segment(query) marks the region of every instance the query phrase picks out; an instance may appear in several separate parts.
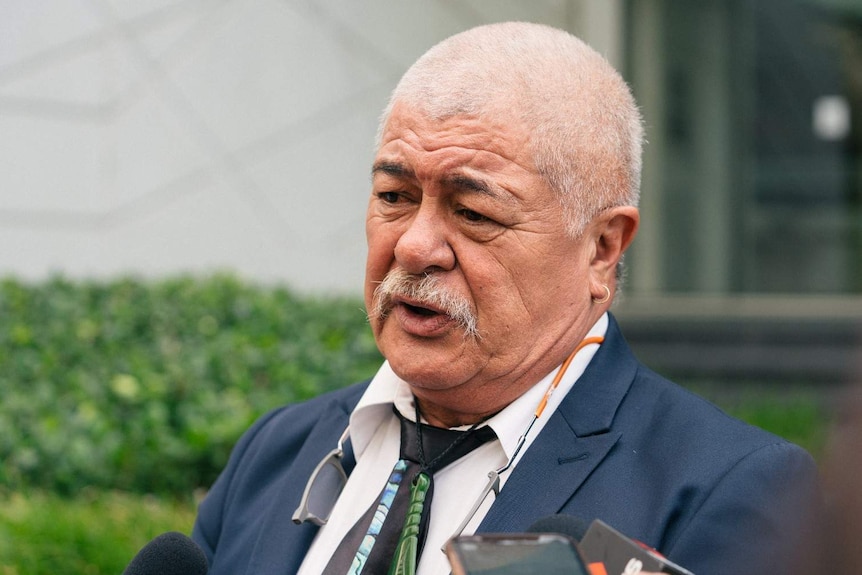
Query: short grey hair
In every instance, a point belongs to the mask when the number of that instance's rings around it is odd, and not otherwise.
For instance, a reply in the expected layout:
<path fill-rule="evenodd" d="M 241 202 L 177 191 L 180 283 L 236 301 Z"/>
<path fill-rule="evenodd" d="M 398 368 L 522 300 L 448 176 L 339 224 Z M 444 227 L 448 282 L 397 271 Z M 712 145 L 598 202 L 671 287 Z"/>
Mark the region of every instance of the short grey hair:
<path fill-rule="evenodd" d="M 599 54 L 579 39 L 564 31 L 539 24 L 508 22 L 477 27 L 448 38 L 430 49 L 406 72 L 392 93 L 378 127 L 378 146 L 387 121 L 396 102 L 402 102 L 437 121 L 459 115 L 487 116 L 508 114 L 530 131 L 531 156 L 538 171 L 559 198 L 570 235 L 579 236 L 588 222 L 603 209 L 620 205 L 637 206 L 639 200 L 643 137 L 642 119 L 629 87 L 615 69 Z"/>

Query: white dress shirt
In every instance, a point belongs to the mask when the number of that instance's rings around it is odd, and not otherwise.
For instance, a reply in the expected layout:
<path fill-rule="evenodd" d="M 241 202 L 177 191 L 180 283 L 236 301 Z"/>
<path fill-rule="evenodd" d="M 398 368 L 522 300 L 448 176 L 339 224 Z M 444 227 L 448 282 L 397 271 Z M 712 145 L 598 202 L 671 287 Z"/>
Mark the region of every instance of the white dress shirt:
<path fill-rule="evenodd" d="M 400 442 L 400 424 L 392 409 L 393 402 L 406 419 L 414 420 L 415 410 L 409 386 L 392 371 L 388 362 L 384 362 L 350 416 L 350 436 L 357 464 L 333 509 L 328 523 L 320 529 L 299 570 L 299 575 L 320 575 L 344 536 L 370 506 L 376 502 L 399 456 Z M 417 575 L 448 575 L 451 569 L 447 558 L 441 549 L 464 519 L 488 481 L 488 473 L 503 466 L 514 453 L 520 437 L 526 430 L 538 405 L 558 371 L 557 367 L 520 397 L 486 422 L 498 437 L 434 474 L 434 493 L 427 539 L 417 570 Z M 513 464 L 513 468 L 586 368 L 599 346 L 591 343 L 577 353 L 541 416 L 530 431 L 524 446 Z M 494 500 L 492 492 L 463 532 L 468 535 L 475 532 Z M 608 325 L 608 317 L 605 313 L 588 332 L 587 337 L 604 336 Z M 502 488 L 512 471 L 511 467 L 500 478 Z"/>

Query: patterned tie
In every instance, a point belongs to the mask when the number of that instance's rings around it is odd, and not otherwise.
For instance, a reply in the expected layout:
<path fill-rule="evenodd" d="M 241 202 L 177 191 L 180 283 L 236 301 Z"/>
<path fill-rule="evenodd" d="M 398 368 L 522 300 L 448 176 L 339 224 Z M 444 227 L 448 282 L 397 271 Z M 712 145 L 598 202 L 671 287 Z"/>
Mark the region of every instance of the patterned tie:
<path fill-rule="evenodd" d="M 433 487 L 432 475 L 496 436 L 489 426 L 465 431 L 455 431 L 421 424 L 421 430 L 395 410 L 401 424 L 401 443 L 400 456 L 379 498 L 346 534 L 324 571 L 328 575 L 387 575 L 403 531 L 409 532 L 410 536 L 407 546 L 411 552 L 415 550 L 415 563 L 421 555 L 427 530 Z M 426 462 L 423 470 L 421 460 Z"/>

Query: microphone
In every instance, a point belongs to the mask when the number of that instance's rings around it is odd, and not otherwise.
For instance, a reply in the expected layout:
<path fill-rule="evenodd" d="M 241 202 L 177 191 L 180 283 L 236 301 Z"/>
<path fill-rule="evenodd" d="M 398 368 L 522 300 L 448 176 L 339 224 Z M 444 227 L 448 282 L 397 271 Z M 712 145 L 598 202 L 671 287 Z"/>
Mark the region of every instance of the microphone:
<path fill-rule="evenodd" d="M 591 575 L 636 575 L 643 572 L 667 573 L 673 575 L 693 575 L 691 572 L 670 561 L 655 550 L 638 541 L 629 538 L 597 518 L 585 530 L 585 522 L 579 518 L 568 515 L 553 515 L 538 520 L 527 529 L 531 532 L 546 532 L 559 533 L 574 538 L 578 543 L 578 548 L 585 559 Z"/>
<path fill-rule="evenodd" d="M 674 575 L 693 575 L 691 572 L 672 562 L 655 550 L 639 541 L 629 538 L 600 520 L 596 519 L 592 523 L 579 544 L 579 548 L 589 561 L 602 562 L 609 575 L 636 575 L 642 571 L 666 573 Z"/>
<path fill-rule="evenodd" d="M 448 541 L 445 550 L 454 575 L 504 575 L 528 573 L 579 575 L 638 575 L 642 573 L 665 573 L 671 575 L 693 575 L 692 573 L 668 560 L 655 550 L 622 534 L 598 519 L 588 525 L 580 518 L 570 515 L 558 514 L 542 518 L 531 524 L 526 533 L 487 533 L 457 536 Z"/>
<path fill-rule="evenodd" d="M 184 534 L 177 532 L 167 532 L 158 536 L 144 546 L 132 560 L 123 572 L 123 575 L 206 575 L 208 568 L 208 561 L 203 551 L 197 544 Z"/>

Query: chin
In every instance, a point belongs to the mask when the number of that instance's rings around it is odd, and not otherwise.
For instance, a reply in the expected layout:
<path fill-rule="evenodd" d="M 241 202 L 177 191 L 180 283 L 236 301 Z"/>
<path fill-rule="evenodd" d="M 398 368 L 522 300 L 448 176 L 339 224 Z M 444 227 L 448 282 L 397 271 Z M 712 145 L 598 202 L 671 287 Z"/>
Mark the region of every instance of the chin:
<path fill-rule="evenodd" d="M 439 363 L 428 358 L 418 359 L 413 352 L 405 354 L 391 354 L 386 356 L 391 368 L 400 378 L 414 387 L 432 389 L 445 389 L 450 378 L 440 367 Z M 415 357 L 404 357 L 406 355 Z"/>
<path fill-rule="evenodd" d="M 429 392 L 444 391 L 457 386 L 471 377 L 465 370 L 466 365 L 458 359 L 457 355 L 435 353 L 416 349 L 402 350 L 396 353 L 384 354 L 393 372 L 415 389 L 421 389 Z"/>

